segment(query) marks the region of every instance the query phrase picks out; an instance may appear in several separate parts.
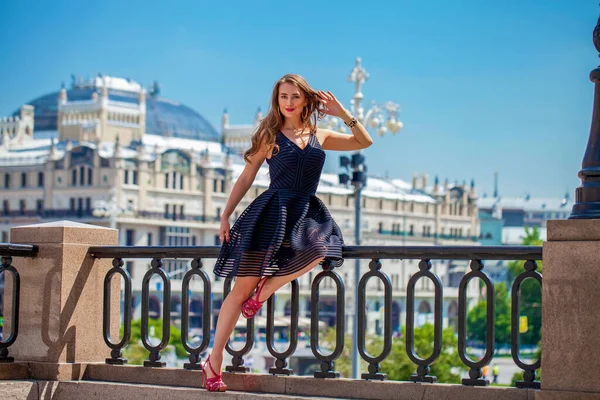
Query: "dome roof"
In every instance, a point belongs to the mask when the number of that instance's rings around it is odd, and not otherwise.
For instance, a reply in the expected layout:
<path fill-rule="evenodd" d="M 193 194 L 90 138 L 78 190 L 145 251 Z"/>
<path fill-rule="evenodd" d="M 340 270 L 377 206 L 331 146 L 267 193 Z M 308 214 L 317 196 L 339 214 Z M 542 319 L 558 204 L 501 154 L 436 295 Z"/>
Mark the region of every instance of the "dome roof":
<path fill-rule="evenodd" d="M 177 102 L 154 95 L 146 95 L 146 133 L 171 137 L 211 141 L 220 141 L 220 136 L 214 127 L 202 116 L 192 109 Z M 59 91 L 44 95 L 26 103 L 35 107 L 34 114 L 34 126 L 35 132 L 42 131 L 57 131 L 57 120 Z M 67 101 L 78 101 L 91 100 L 93 92 L 100 92 L 100 88 L 85 86 L 75 86 L 67 91 Z M 138 103 L 138 93 L 112 88 L 108 88 L 109 101 L 133 103 Z M 13 115 L 18 115 L 20 111 L 16 111 Z"/>

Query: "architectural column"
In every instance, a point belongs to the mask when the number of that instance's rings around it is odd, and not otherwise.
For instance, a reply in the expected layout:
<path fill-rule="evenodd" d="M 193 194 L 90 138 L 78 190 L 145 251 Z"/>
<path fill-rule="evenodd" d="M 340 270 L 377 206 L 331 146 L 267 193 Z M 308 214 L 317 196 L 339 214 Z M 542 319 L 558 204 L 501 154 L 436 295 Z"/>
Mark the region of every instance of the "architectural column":
<path fill-rule="evenodd" d="M 11 242 L 18 244 L 36 244 L 40 248 L 36 258 L 18 258 L 13 262 L 20 276 L 21 289 L 18 338 L 10 348 L 10 355 L 20 362 L 28 363 L 32 379 L 53 380 L 80 379 L 86 363 L 103 362 L 110 356 L 110 349 L 104 344 L 102 329 L 104 278 L 111 265 L 111 259 L 94 260 L 88 253 L 89 247 L 99 245 L 117 245 L 117 230 L 66 221 L 48 223 L 11 228 Z M 119 334 L 120 279 L 113 279 L 111 289 L 111 337 L 117 338 Z M 5 321 L 10 322 L 12 308 L 10 296 L 5 295 Z M 7 279 L 5 293 L 12 293 L 12 279 Z M 6 325 L 7 332 L 12 328 Z"/>
<path fill-rule="evenodd" d="M 544 244 L 543 257 L 542 330 L 542 391 L 536 395 L 536 399 L 600 399 L 600 380 L 597 375 L 600 370 L 600 314 L 595 305 L 600 303 L 599 278 L 600 261 L 597 256 L 600 252 L 600 220 L 550 220 L 547 226 L 548 241 Z"/>

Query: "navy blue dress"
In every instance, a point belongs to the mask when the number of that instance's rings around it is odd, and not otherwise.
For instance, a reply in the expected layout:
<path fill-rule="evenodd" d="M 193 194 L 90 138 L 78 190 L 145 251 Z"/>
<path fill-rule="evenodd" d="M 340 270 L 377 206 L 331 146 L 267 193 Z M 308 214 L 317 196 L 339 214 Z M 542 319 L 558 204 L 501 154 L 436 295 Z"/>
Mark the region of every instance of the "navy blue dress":
<path fill-rule="evenodd" d="M 325 153 L 315 135 L 311 134 L 307 145 L 303 150 L 281 132 L 276 135 L 276 143 L 280 148 L 267 160 L 271 182 L 269 188 L 255 199 L 240 215 L 230 230 L 230 241 L 223 243 L 213 271 L 219 277 L 253 277 L 290 275 L 302 269 L 319 258 L 325 257 L 333 259 L 336 268 L 343 263 L 342 255 L 343 237 L 340 229 L 321 200 L 315 196 L 326 157 Z"/>

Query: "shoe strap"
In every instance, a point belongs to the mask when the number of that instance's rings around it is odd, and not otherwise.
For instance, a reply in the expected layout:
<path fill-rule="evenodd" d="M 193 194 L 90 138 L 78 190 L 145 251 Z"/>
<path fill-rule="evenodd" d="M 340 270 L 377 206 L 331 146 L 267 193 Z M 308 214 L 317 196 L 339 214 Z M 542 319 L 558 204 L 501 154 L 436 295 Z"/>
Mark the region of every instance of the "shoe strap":
<path fill-rule="evenodd" d="M 260 295 L 268 279 L 269 278 L 262 278 L 262 280 L 260 283 L 255 296 L 256 298 L 256 300 L 255 301 L 260 304 L 261 304 L 265 301 L 261 302 L 260 299 Z"/>
<path fill-rule="evenodd" d="M 210 361 L 210 355 L 209 355 L 205 364 L 207 364 L 211 371 L 215 377 L 219 377 L 220 375 L 216 373 L 216 372 L 212 366 L 212 363 Z M 208 381 L 208 378 L 207 379 Z"/>

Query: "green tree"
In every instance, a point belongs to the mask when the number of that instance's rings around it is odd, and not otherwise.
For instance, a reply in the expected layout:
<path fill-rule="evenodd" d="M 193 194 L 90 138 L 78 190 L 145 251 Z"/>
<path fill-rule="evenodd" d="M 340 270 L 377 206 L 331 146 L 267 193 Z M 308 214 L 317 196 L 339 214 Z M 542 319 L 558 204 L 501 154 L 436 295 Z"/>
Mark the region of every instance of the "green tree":
<path fill-rule="evenodd" d="M 124 357 L 128 359 L 128 364 L 139 365 L 149 358 L 149 353 L 144 347 L 141 340 L 141 319 L 132 321 L 131 335 L 129 343 L 125 350 L 123 351 Z M 182 358 L 187 357 L 187 353 L 181 342 L 181 333 L 178 328 L 171 324 L 170 327 L 170 336 L 169 345 L 174 346 L 177 357 Z M 162 328 L 163 326 L 162 319 L 149 319 L 148 325 L 150 332 L 154 331 L 154 336 L 162 335 Z M 120 338 L 123 334 L 123 327 L 121 326 Z"/>
<path fill-rule="evenodd" d="M 541 300 L 542 292 L 541 287 L 534 279 L 527 279 L 521 284 L 520 316 L 526 316 L 528 321 L 528 328 L 527 332 L 521 334 L 520 340 L 522 344 L 533 345 L 538 345 L 541 340 Z M 526 228 L 522 243 L 523 245 L 540 246 L 543 244 L 538 227 Z M 525 271 L 524 266 L 525 261 L 513 261 L 508 264 L 508 278 L 511 285 L 518 275 Z M 538 266 L 537 271 L 541 273 L 543 269 L 543 264 L 541 260 L 536 262 Z"/>
<path fill-rule="evenodd" d="M 443 330 L 442 339 L 442 351 L 436 362 L 432 365 L 430 375 L 438 377 L 438 382 L 451 383 L 460 383 L 460 373 L 467 370 L 458 356 L 457 339 L 452 329 L 448 328 Z M 403 326 L 401 337 L 392 339 L 392 349 L 389 356 L 381 363 L 381 371 L 388 374 L 388 379 L 393 380 L 407 381 L 416 371 L 417 366 L 408 358 L 405 345 L 405 330 Z M 415 328 L 415 350 L 420 357 L 425 358 L 431 354 L 433 350 L 434 327 L 430 323 Z M 344 349 L 341 356 L 335 361 L 335 369 L 345 377 L 351 376 L 351 368 L 350 349 L 352 345 L 349 335 L 347 335 Z M 366 345 L 367 351 L 374 356 L 380 354 L 383 347 L 383 337 L 368 337 Z M 333 348 L 335 344 L 335 330 L 331 329 L 324 334 L 321 343 L 328 348 Z M 369 364 L 361 359 L 361 371 L 366 372 Z"/>
<path fill-rule="evenodd" d="M 504 283 L 495 284 L 495 291 L 494 295 L 495 303 L 495 343 L 500 344 L 510 344 L 511 336 L 511 315 L 510 300 L 507 288 Z M 487 342 L 486 333 L 487 321 L 486 323 L 487 303 L 486 299 L 478 302 L 476 306 L 469 310 L 467 316 L 467 339 L 482 342 Z"/>

